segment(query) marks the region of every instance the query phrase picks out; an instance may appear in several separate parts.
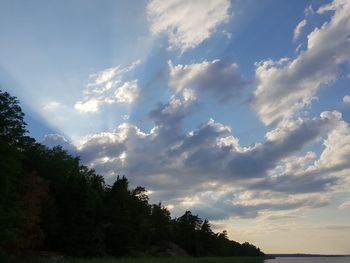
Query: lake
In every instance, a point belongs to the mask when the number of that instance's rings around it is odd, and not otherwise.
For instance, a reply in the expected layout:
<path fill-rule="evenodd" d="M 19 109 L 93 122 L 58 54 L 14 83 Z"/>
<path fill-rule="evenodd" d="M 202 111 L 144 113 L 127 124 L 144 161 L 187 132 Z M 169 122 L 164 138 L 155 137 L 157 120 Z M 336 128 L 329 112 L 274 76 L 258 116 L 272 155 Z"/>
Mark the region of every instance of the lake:
<path fill-rule="evenodd" d="M 281 257 L 275 259 L 265 260 L 265 262 L 263 263 L 350 263 L 350 257 L 298 257 L 300 258 L 296 257 L 292 258 L 293 257 Z"/>

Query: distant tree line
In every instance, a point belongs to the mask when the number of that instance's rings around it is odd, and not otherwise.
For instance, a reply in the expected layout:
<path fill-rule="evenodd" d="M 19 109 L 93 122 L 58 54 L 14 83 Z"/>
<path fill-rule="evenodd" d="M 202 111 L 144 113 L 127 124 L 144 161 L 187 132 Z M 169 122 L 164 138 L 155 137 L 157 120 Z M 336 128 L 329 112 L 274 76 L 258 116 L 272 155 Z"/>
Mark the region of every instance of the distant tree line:
<path fill-rule="evenodd" d="M 24 253 L 36 251 L 54 251 L 71 256 L 126 256 L 138 251 L 147 251 L 150 247 L 158 245 L 165 241 L 174 243 L 186 250 L 191 256 L 262 256 L 260 249 L 248 243 L 241 244 L 228 239 L 226 231 L 219 233 L 213 232 L 208 221 L 202 219 L 188 211 L 178 218 L 172 219 L 168 210 L 160 204 L 149 204 L 147 193 L 144 187 L 129 188 L 128 181 L 125 177 L 118 177 L 112 186 L 106 185 L 104 179 L 93 170 L 81 164 L 79 158 L 70 155 L 60 147 L 48 148 L 26 135 L 26 126 L 23 113 L 16 98 L 0 90 L 0 260 L 7 255 L 20 255 Z"/>

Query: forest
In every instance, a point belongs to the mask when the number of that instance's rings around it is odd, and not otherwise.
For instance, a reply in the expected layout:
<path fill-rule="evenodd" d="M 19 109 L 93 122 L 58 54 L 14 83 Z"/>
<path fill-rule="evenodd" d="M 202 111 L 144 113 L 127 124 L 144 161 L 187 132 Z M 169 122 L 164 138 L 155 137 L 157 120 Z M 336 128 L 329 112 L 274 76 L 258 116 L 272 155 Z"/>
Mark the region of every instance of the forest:
<path fill-rule="evenodd" d="M 21 107 L 17 98 L 6 92 L 0 90 L 0 261 L 13 257 L 19 258 L 45 251 L 58 253 L 68 257 L 102 257 L 111 256 L 115 257 L 136 256 L 168 256 L 161 247 L 177 246 L 191 256 L 198 257 L 214 256 L 218 257 L 239 256 L 264 256 L 263 252 L 252 244 L 246 243 L 241 244 L 229 239 L 226 231 L 214 233 L 207 219 L 203 219 L 189 211 L 177 218 L 172 218 L 168 209 L 161 204 L 150 204 L 146 189 L 140 186 L 131 189 L 126 176 L 119 176 L 112 185 L 107 185 L 103 177 L 88 167 L 81 164 L 79 157 L 70 155 L 60 147 L 49 148 L 37 142 L 29 136 Z"/>

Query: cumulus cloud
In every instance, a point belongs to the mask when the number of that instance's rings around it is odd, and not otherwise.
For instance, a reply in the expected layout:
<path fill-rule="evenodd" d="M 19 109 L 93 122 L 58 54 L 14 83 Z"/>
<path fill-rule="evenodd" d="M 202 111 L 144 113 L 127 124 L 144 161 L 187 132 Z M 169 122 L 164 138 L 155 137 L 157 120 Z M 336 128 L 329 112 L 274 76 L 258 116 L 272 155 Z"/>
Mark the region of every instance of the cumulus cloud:
<path fill-rule="evenodd" d="M 343 97 L 343 101 L 346 105 L 350 105 L 350 95 L 347 95 Z"/>
<path fill-rule="evenodd" d="M 327 204 L 331 196 L 321 192 L 339 184 L 341 178 L 337 173 L 349 168 L 345 159 L 350 153 L 347 144 L 337 144 L 333 141 L 347 141 L 350 136 L 349 128 L 338 112 L 323 112 L 318 118 L 289 120 L 266 134 L 266 141 L 247 147 L 240 145 L 238 138 L 233 136 L 230 128 L 211 119 L 194 130 L 187 133 L 182 130 L 183 121 L 192 109 L 194 102 L 172 97 L 168 103 L 160 104 L 149 115 L 156 125 L 148 132 L 144 132 L 135 125 L 124 123 L 113 132 L 96 134 L 86 137 L 79 145 L 76 150 L 84 162 L 104 175 L 108 183 L 112 182 L 117 174 L 127 174 L 132 183 L 142 184 L 153 191 L 151 198 L 155 201 L 162 201 L 170 206 L 175 213 L 192 208 L 210 218 L 225 218 L 235 215 L 241 217 L 257 217 L 260 211 L 277 211 L 319 207 Z M 297 154 L 310 144 L 323 138 L 325 147 L 319 158 L 311 152 L 299 157 Z M 253 191 L 255 196 L 261 195 L 260 202 L 257 197 L 247 199 L 246 191 Z M 209 214 L 208 205 L 215 208 Z"/>
<path fill-rule="evenodd" d="M 230 17 L 228 13 L 230 8 L 230 0 L 218 0 L 214 1 L 208 0 L 195 0 L 191 1 L 181 0 L 171 0 L 167 1 L 155 0 L 151 0 L 147 6 L 147 10 L 150 22 L 151 22 L 151 30 L 153 34 L 158 34 L 164 31 L 168 36 L 170 48 L 178 48 L 184 51 L 188 49 L 193 48 L 207 39 L 214 33 L 217 26 L 228 21 Z"/>
<path fill-rule="evenodd" d="M 109 161 L 109 159 L 112 159 L 121 155 L 125 149 L 123 143 L 123 139 L 122 135 L 114 133 L 100 133 L 102 134 L 97 134 L 89 136 L 80 144 L 78 150 L 80 151 L 82 160 L 90 165 L 94 166 L 94 162 L 103 160 Z"/>
<path fill-rule="evenodd" d="M 237 96 L 246 87 L 247 83 L 240 72 L 238 64 L 234 63 L 228 63 L 218 59 L 211 61 L 204 61 L 200 63 L 185 65 L 178 64 L 174 66 L 170 60 L 169 64 L 170 76 L 170 81 L 169 85 L 178 93 L 182 93 L 190 90 L 198 94 L 207 93 L 217 98 L 221 101 L 227 100 Z"/>
<path fill-rule="evenodd" d="M 238 64 L 216 60 L 187 65 L 174 65 L 169 61 L 170 75 L 169 85 L 177 92 L 168 102 L 159 104 L 148 115 L 155 125 L 148 131 L 143 131 L 137 126 L 127 122 L 120 125 L 112 132 L 93 134 L 84 138 L 76 147 L 59 135 L 51 135 L 46 138 L 46 144 L 58 142 L 80 156 L 84 162 L 105 176 L 107 183 L 113 183 L 117 174 L 127 174 L 132 184 L 140 184 L 152 191 L 151 201 L 162 201 L 176 212 L 191 209 L 210 219 L 218 219 L 227 218 L 233 215 L 246 218 L 258 217 L 262 212 L 296 211 L 300 209 L 315 208 L 327 205 L 335 193 L 342 191 L 350 185 L 350 181 L 346 176 L 350 169 L 347 159 L 350 154 L 350 129 L 339 112 L 323 112 L 316 118 L 291 118 L 297 110 L 305 106 L 307 101 L 311 100 L 319 86 L 336 77 L 336 67 L 348 58 L 347 48 L 340 38 L 335 40 L 341 48 L 337 49 L 331 45 L 320 47 L 316 39 L 327 39 L 335 34 L 331 29 L 335 27 L 343 33 L 348 24 L 343 17 L 342 6 L 338 8 L 330 23 L 315 31 L 309 37 L 308 49 L 300 54 L 294 61 L 283 59 L 277 62 L 267 61 L 260 63 L 257 67 L 257 77 L 260 82 L 252 102 L 265 124 L 277 123 L 265 136 L 265 140 L 245 147 L 233 133 L 230 127 L 211 119 L 189 132 L 184 130 L 184 120 L 196 107 L 196 99 L 203 91 L 215 96 L 220 100 L 235 97 L 246 84 L 239 71 Z M 80 106 L 92 101 L 87 107 L 93 108 L 110 101 L 131 102 L 137 86 L 137 81 L 122 81 L 119 77 L 120 71 L 127 72 L 129 69 L 114 68 L 96 74 L 85 93 L 90 100 L 83 101 Z M 329 65 L 316 65 L 316 69 L 310 67 L 321 58 L 329 58 L 330 53 L 341 62 L 337 63 L 332 60 Z M 304 150 L 315 143 L 323 142 L 323 148 L 320 154 Z M 335 16 L 343 22 L 336 22 Z M 296 101 L 301 103 L 293 108 Z M 308 75 L 302 70 L 309 70 Z"/>
<path fill-rule="evenodd" d="M 95 99 L 89 99 L 84 102 L 85 101 L 77 101 L 75 105 L 74 106 L 75 109 L 81 112 L 97 112 L 100 104 L 99 100 Z"/>
<path fill-rule="evenodd" d="M 330 83 L 337 79 L 339 66 L 350 61 L 350 42 L 349 38 L 350 30 L 350 20 L 347 18 L 350 11 L 350 1 L 336 0 L 332 4 L 321 7 L 317 12 L 321 13 L 332 10 L 334 13 L 329 22 L 324 23 L 321 28 L 315 28 L 308 36 L 307 50 L 303 51 L 294 59 L 282 59 L 278 61 L 267 60 L 257 63 L 256 73 L 257 87 L 251 102 L 253 107 L 256 111 L 264 124 L 269 125 L 289 118 L 301 109 L 310 104 L 315 97 L 317 92 L 321 87 Z"/>
<path fill-rule="evenodd" d="M 281 159 L 289 156 L 293 153 L 295 153 L 302 149 L 309 143 L 317 139 L 321 134 L 329 129 L 331 124 L 331 120 L 323 117 L 310 120 L 304 120 L 300 119 L 296 121 L 289 122 L 266 134 L 267 140 L 264 144 L 258 144 L 248 151 L 246 151 L 242 154 L 238 155 L 230 161 L 231 172 L 236 176 L 243 177 L 263 177 L 267 171 L 275 167 Z"/>
<path fill-rule="evenodd" d="M 185 95 L 184 99 L 180 99 L 173 96 L 172 97 L 169 102 L 164 104 L 160 104 L 152 111 L 149 114 L 152 120 L 154 120 L 156 126 L 155 127 L 162 135 L 164 134 L 170 142 L 172 138 L 177 138 L 178 136 L 182 136 L 182 120 L 192 112 L 193 108 L 193 101 L 190 96 L 189 100 Z"/>
<path fill-rule="evenodd" d="M 117 102 L 126 103 L 130 104 L 136 101 L 139 96 L 139 91 L 138 84 L 137 80 L 132 80 L 134 81 L 126 82 L 123 85 L 116 89 L 115 93 L 115 97 Z"/>
<path fill-rule="evenodd" d="M 349 209 L 350 207 L 350 200 L 346 201 L 339 206 L 339 209 L 343 209 L 341 210 L 345 209 Z"/>
<path fill-rule="evenodd" d="M 123 68 L 119 66 L 106 69 L 90 76 L 91 80 L 87 87 L 84 91 L 84 96 L 83 100 L 76 102 L 74 106 L 77 111 L 84 112 L 97 112 L 102 105 L 120 103 L 131 104 L 135 102 L 138 98 L 140 93 L 138 84 L 138 80 L 123 81 L 123 75 L 130 71 L 141 62 L 139 61 L 134 61 L 130 66 Z"/>
<path fill-rule="evenodd" d="M 350 129 L 348 123 L 343 120 L 341 114 L 337 113 L 338 120 L 331 131 L 327 136 L 323 143 L 325 147 L 320 156 L 319 160 L 315 161 L 314 165 L 309 168 L 308 172 L 320 171 L 324 170 L 326 172 L 340 172 L 350 167 L 348 160 L 349 155 L 350 157 Z"/>
<path fill-rule="evenodd" d="M 303 28 L 305 27 L 307 23 L 306 19 L 303 19 L 303 20 L 299 22 L 294 30 L 293 40 L 297 40 L 299 37 Z"/>
<path fill-rule="evenodd" d="M 331 186 L 342 184 L 338 191 L 347 191 L 347 188 L 350 184 L 349 180 L 347 176 L 350 170 L 350 166 L 347 161 L 350 154 L 350 129 L 348 123 L 345 122 L 339 112 L 325 112 L 320 115 L 324 118 L 333 119 L 332 125 L 323 142 L 324 148 L 321 153 L 319 158 L 315 160 L 315 154 L 309 153 L 299 159 L 304 163 L 302 167 L 286 164 L 284 171 L 283 169 L 284 176 L 269 178 L 265 178 L 254 186 L 255 188 L 266 189 L 277 191 L 294 193 L 307 192 L 316 192 L 329 190 Z"/>

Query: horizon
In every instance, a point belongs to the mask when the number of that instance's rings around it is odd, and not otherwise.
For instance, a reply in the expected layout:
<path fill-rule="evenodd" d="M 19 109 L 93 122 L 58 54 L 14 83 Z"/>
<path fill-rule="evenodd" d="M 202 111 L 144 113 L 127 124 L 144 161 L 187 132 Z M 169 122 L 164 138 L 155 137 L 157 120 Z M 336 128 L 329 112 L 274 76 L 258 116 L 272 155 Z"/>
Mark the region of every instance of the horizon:
<path fill-rule="evenodd" d="M 80 156 L 82 163 L 95 170 L 110 184 L 120 175 L 125 174 L 133 187 L 140 185 L 147 188 L 151 203 L 162 202 L 175 217 L 188 210 L 210 220 L 214 231 L 228 230 L 230 239 L 240 242 L 247 241 L 259 247 L 267 254 L 299 254 L 350 255 L 350 161 L 350 0 L 265 1 L 243 0 L 174 0 L 163 2 L 159 0 L 127 1 L 65 1 L 49 2 L 42 0 L 29 3 L 19 1 L 3 0 L 0 4 L 0 89 L 19 99 L 30 136 L 49 147 L 60 145 L 72 155 Z"/>

